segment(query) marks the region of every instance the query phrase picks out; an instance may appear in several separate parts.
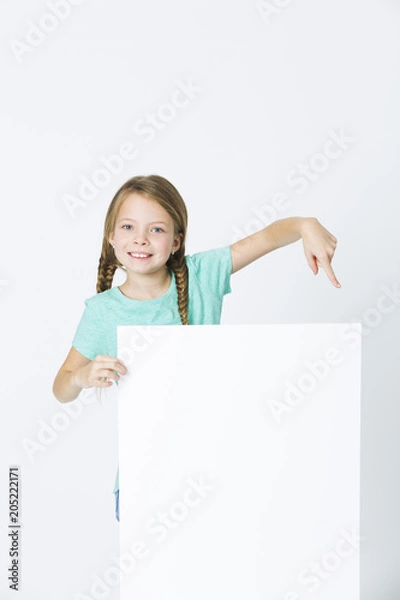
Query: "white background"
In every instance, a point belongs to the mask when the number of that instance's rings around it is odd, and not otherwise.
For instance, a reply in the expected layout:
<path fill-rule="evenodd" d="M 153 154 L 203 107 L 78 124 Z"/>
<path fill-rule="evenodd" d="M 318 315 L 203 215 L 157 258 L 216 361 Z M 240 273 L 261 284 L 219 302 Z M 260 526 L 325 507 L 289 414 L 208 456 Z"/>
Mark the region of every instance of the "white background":
<path fill-rule="evenodd" d="M 256 2 L 158 2 L 146 4 L 85 0 L 18 61 L 14 41 L 21 43 L 50 10 L 45 2 L 2 3 L 0 18 L 2 47 L 1 144 L 2 186 L 0 253 L 0 296 L 2 344 L 2 399 L 3 403 L 0 502 L 2 564 L 8 564 L 8 541 L 3 530 L 8 522 L 8 465 L 19 464 L 22 469 L 23 553 L 36 552 L 38 562 L 24 561 L 20 598 L 69 598 L 88 590 L 93 573 L 102 573 L 119 542 L 112 495 L 117 459 L 117 402 L 91 403 L 30 460 L 21 441 L 38 440 L 42 430 L 64 408 L 51 394 L 53 379 L 69 349 L 87 297 L 94 294 L 104 218 L 108 204 L 121 183 L 135 174 L 159 173 L 171 180 L 185 198 L 189 214 L 187 254 L 224 245 L 268 223 L 253 222 L 261 205 L 271 205 L 275 193 L 287 194 L 287 207 L 275 216 L 314 216 L 339 239 L 333 265 L 342 288 L 334 289 L 323 272 L 314 277 L 306 262 L 300 241 L 259 259 L 232 277 L 232 294 L 225 297 L 222 324 L 363 322 L 361 525 L 367 540 L 361 549 L 361 591 L 363 600 L 393 600 L 400 594 L 398 494 L 399 419 L 397 383 L 399 308 L 381 288 L 400 286 L 397 149 L 399 136 L 399 6 L 394 0 L 317 2 L 292 0 L 268 20 L 256 8 Z M 72 218 L 64 202 L 65 194 L 77 194 L 83 176 L 90 177 L 101 166 L 100 157 L 113 155 L 126 141 L 136 145 L 139 154 Z M 342 130 L 355 141 L 300 193 L 288 181 L 288 175 L 323 149 L 331 130 Z M 136 123 L 169 102 L 178 81 L 190 81 L 201 90 L 149 143 L 133 129 Z M 9 597 L 3 568 L 0 579 L 1 597 Z M 348 342 L 361 339 L 356 330 Z"/>

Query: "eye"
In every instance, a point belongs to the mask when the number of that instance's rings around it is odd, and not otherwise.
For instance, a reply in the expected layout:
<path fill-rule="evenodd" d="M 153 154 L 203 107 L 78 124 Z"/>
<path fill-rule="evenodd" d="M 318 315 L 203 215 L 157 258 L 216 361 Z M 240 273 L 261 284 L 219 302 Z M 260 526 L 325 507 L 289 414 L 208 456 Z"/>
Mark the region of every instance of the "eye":
<path fill-rule="evenodd" d="M 126 224 L 121 227 L 124 229 L 133 227 L 131 225 L 127 224 Z"/>
<path fill-rule="evenodd" d="M 163 229 L 159 227 L 154 227 L 153 230 L 156 229 L 160 231 L 161 233 L 163 230 Z"/>

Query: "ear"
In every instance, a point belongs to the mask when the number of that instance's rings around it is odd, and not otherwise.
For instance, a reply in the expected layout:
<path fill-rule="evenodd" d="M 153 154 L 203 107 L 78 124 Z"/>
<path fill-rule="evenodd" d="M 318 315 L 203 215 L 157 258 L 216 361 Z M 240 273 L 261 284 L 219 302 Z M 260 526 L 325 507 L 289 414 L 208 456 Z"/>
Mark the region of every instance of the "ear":
<path fill-rule="evenodd" d="M 175 252 L 176 251 L 180 248 L 181 242 L 181 238 L 182 234 L 179 234 L 174 238 L 172 250 Z"/>
<path fill-rule="evenodd" d="M 114 237 L 114 232 L 111 232 L 108 240 L 111 245 L 113 245 Z"/>

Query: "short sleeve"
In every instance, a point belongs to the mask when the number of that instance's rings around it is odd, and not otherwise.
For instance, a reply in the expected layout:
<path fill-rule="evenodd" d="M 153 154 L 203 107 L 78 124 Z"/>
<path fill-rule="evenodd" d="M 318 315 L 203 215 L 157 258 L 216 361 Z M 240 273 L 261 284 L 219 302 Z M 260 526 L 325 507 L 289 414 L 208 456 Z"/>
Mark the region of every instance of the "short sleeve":
<path fill-rule="evenodd" d="M 230 245 L 196 253 L 190 256 L 196 276 L 204 287 L 209 289 L 212 293 L 221 297 L 231 292 L 230 280 L 232 269 L 232 262 Z"/>
<path fill-rule="evenodd" d="M 72 345 L 76 350 L 90 360 L 92 360 L 99 354 L 107 354 L 107 349 L 105 341 L 104 328 L 104 321 L 101 317 L 98 305 L 96 308 L 92 298 L 85 299 L 85 307 L 84 311 L 73 338 Z"/>

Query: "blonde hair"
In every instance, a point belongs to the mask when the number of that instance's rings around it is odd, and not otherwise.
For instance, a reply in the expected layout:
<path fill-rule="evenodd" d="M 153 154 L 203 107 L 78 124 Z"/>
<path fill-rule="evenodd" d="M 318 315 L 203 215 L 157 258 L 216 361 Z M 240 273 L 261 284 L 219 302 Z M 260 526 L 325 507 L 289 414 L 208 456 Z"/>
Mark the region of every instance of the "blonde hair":
<path fill-rule="evenodd" d="M 176 188 L 166 179 L 158 175 L 150 175 L 146 176 L 135 176 L 122 185 L 113 198 L 108 209 L 105 220 L 101 254 L 99 261 L 96 293 L 111 289 L 114 274 L 117 268 L 124 268 L 115 256 L 114 251 L 109 241 L 110 234 L 114 231 L 117 215 L 123 202 L 130 193 L 135 192 L 154 200 L 166 210 L 174 222 L 174 234 L 182 237 L 179 249 L 170 256 L 166 264 L 167 268 L 174 272 L 178 296 L 178 311 L 183 325 L 189 325 L 188 316 L 188 272 L 185 257 L 185 243 L 188 219 L 186 206 L 183 199 Z"/>

